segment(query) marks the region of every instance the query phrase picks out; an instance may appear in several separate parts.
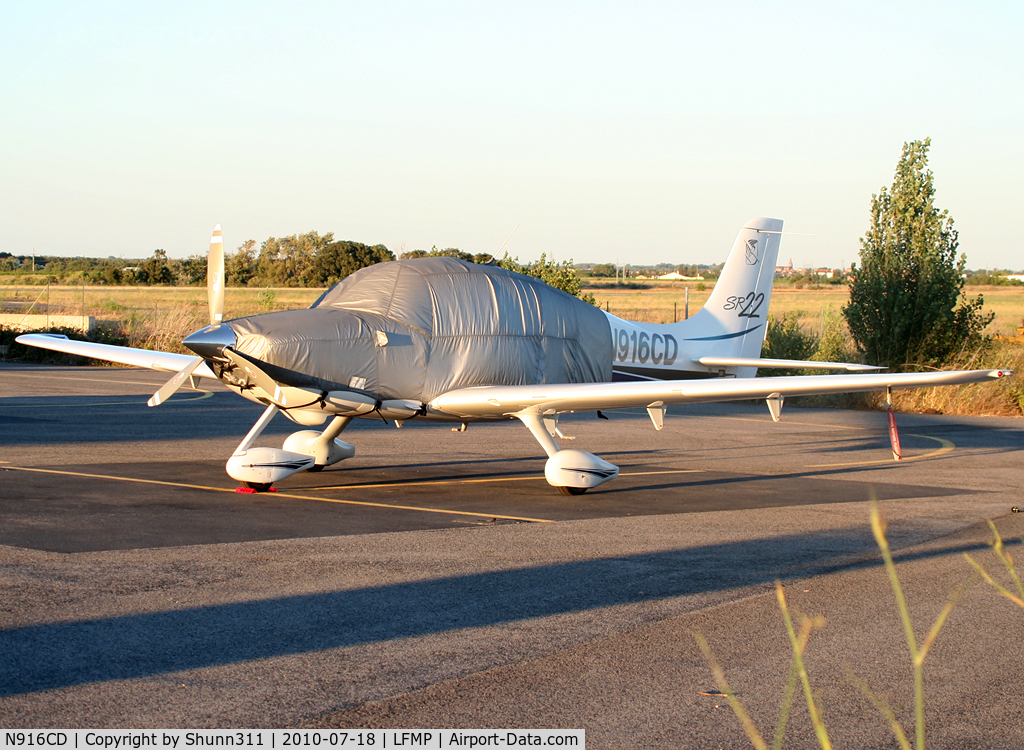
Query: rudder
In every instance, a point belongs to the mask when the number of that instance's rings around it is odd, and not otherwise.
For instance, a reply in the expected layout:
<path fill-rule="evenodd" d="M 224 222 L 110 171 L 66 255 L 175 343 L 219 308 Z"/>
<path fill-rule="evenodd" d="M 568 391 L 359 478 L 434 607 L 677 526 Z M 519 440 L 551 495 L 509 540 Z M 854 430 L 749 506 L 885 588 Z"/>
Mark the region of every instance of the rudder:
<path fill-rule="evenodd" d="M 755 358 L 759 357 L 767 326 L 767 314 L 773 285 L 783 220 L 760 217 L 748 221 L 738 234 L 719 278 L 708 300 L 699 312 L 688 320 L 678 324 L 683 338 L 691 344 L 691 348 L 707 354 Z"/>

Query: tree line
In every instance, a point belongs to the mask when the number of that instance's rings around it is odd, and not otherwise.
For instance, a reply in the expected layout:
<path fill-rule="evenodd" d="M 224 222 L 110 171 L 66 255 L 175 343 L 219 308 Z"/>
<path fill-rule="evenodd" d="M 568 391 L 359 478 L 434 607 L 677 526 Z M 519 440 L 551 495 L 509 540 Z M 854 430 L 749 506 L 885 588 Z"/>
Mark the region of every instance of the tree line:
<path fill-rule="evenodd" d="M 396 259 L 394 254 L 383 244 L 369 245 L 349 240 L 335 240 L 333 233 L 320 234 L 313 231 L 280 238 L 270 237 L 258 246 L 255 240 L 248 240 L 224 258 L 227 286 L 316 288 L 331 286 L 361 268 Z M 205 286 L 207 273 L 207 258 L 199 254 L 182 259 L 169 258 L 164 249 L 156 249 L 152 256 L 143 260 L 15 256 L 0 253 L 0 271 L 31 274 L 33 264 L 37 274 L 52 282 L 83 283 L 98 285 Z M 523 263 L 507 254 L 500 260 L 489 254 L 474 254 L 454 248 L 439 249 L 435 246 L 428 250 L 414 250 L 401 253 L 400 259 L 441 256 L 458 258 L 470 262 L 493 265 L 539 278 L 551 285 L 592 302 L 593 296 L 580 294 L 580 281 L 572 261 L 556 262 L 543 255 L 537 261 Z"/>
<path fill-rule="evenodd" d="M 255 240 L 246 241 L 235 252 L 226 254 L 225 269 L 228 286 L 324 287 L 332 285 L 360 268 L 396 258 L 384 245 L 370 245 L 348 240 L 335 240 L 333 233 L 320 234 L 312 231 L 280 238 L 270 237 L 258 246 Z M 41 275 L 49 281 L 105 285 L 129 285 L 202 286 L 206 285 L 207 257 L 198 254 L 182 259 L 170 258 L 164 249 L 156 249 L 151 257 L 141 260 L 106 258 L 72 258 L 0 254 L 0 272 Z"/>

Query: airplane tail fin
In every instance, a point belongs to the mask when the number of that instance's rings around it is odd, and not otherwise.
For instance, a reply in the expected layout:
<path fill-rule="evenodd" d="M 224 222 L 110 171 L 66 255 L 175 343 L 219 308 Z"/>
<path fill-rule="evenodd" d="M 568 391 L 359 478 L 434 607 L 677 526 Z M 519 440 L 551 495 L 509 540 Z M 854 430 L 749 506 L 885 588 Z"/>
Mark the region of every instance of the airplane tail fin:
<path fill-rule="evenodd" d="M 614 347 L 613 376 L 618 379 L 654 379 L 727 375 L 753 377 L 758 366 L 772 366 L 771 361 L 759 360 L 767 328 L 767 318 L 783 224 L 782 219 L 756 218 L 747 222 L 738 234 L 718 280 L 707 302 L 692 318 L 671 324 L 649 324 L 623 320 L 609 314 Z"/>
<path fill-rule="evenodd" d="M 783 224 L 782 220 L 762 217 L 749 220 L 738 234 L 718 280 L 708 300 L 699 312 L 688 320 L 675 324 L 687 349 L 695 355 L 710 355 L 752 358 L 759 358 L 767 326 L 767 318 Z"/>

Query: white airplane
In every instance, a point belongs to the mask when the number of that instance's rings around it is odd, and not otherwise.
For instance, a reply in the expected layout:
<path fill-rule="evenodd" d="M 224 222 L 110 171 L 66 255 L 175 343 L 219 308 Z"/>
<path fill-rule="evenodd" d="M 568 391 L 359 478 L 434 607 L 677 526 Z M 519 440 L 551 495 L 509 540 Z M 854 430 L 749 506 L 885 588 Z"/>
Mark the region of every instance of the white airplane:
<path fill-rule="evenodd" d="M 519 419 L 546 451 L 545 479 L 565 494 L 576 495 L 617 477 L 618 467 L 588 452 L 560 447 L 559 414 L 644 406 L 659 431 L 668 405 L 764 398 L 775 421 L 787 396 L 961 384 L 1003 378 L 1009 371 L 983 370 L 893 374 L 877 373 L 755 378 L 757 368 L 810 368 L 855 371 L 883 369 L 859 364 L 760 359 L 783 221 L 756 217 L 740 230 L 719 280 L 703 309 L 686 321 L 661 325 L 622 320 L 536 279 L 501 269 L 443 257 L 387 262 L 359 270 L 324 293 L 309 309 L 264 314 L 224 321 L 224 253 L 220 225 L 211 239 L 207 273 L 211 324 L 183 340 L 196 356 L 81 342 L 46 334 L 21 335 L 19 343 L 120 363 L 176 373 L 148 402 L 158 406 L 193 376 L 215 378 L 244 397 L 267 407 L 226 463 L 227 474 L 256 492 L 300 471 L 318 471 L 354 455 L 355 447 L 337 438 L 354 417 L 394 419 L 398 426 L 410 419 L 461 423 Z M 327 426 L 294 432 L 280 448 L 253 447 L 259 435 L 278 412 L 302 426 Z"/>

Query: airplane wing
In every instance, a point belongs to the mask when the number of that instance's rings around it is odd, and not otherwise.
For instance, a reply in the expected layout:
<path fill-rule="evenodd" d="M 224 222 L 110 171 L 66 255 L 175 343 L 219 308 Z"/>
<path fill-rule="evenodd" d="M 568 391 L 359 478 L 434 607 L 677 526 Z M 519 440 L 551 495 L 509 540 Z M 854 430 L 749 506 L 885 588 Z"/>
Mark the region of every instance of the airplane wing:
<path fill-rule="evenodd" d="M 866 391 L 985 382 L 1012 374 L 1006 370 L 970 370 L 915 373 L 841 375 L 747 378 L 715 378 L 694 380 L 648 381 L 476 387 L 453 390 L 437 397 L 428 405 L 431 409 L 461 418 L 494 417 L 528 414 L 552 415 L 565 412 L 638 407 L 659 407 L 676 404 L 713 402 Z"/>
<path fill-rule="evenodd" d="M 166 372 L 179 372 L 197 358 L 191 355 L 149 350 L 73 340 L 66 337 L 52 334 L 24 334 L 14 339 L 18 343 L 101 360 Z M 195 369 L 193 374 L 197 376 L 216 379 L 216 376 L 205 362 Z"/>

